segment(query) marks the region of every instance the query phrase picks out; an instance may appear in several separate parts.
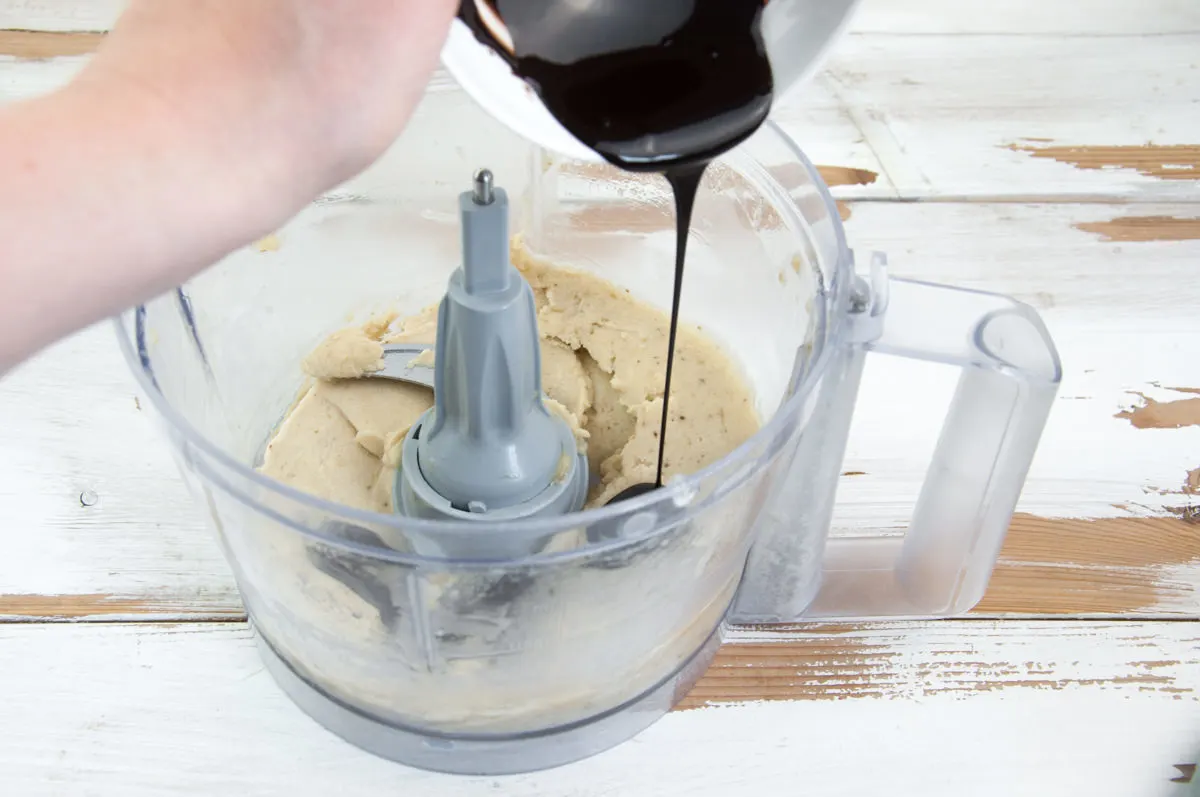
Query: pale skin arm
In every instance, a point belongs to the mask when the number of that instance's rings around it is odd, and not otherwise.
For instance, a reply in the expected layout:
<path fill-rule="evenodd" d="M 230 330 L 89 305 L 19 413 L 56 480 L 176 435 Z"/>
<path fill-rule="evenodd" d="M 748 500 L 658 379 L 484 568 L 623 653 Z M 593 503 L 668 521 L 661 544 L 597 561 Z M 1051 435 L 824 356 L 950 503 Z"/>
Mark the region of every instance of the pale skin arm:
<path fill-rule="evenodd" d="M 180 283 L 233 250 L 277 228 L 315 196 L 367 167 L 397 137 L 422 93 L 458 2 L 453 0 L 135 0 L 80 78 L 58 93 L 0 110 L 0 374 L 54 340 Z"/>

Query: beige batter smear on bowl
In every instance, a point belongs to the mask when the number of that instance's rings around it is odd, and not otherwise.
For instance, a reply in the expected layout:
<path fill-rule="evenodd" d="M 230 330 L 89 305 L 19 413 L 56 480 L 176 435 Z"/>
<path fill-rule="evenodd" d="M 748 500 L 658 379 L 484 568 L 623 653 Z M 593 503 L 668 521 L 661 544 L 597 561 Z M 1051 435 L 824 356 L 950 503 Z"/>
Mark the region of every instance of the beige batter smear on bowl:
<path fill-rule="evenodd" d="M 602 506 L 628 486 L 655 481 L 669 319 L 660 311 L 594 274 L 561 268 L 535 258 L 515 237 L 511 259 L 534 289 L 541 344 L 543 386 L 552 410 L 568 419 L 597 479 L 587 504 Z M 303 370 L 315 379 L 285 419 L 267 448 L 261 471 L 283 482 L 329 500 L 362 509 L 391 512 L 391 490 L 402 442 L 411 425 L 433 404 L 432 391 L 420 386 L 363 377 L 382 368 L 382 343 L 435 343 L 437 306 L 399 322 L 394 315 L 375 318 L 364 325 L 335 332 L 304 359 Z M 664 469 L 666 477 L 695 472 L 731 452 L 760 428 L 751 391 L 730 357 L 697 326 L 679 324 Z"/>

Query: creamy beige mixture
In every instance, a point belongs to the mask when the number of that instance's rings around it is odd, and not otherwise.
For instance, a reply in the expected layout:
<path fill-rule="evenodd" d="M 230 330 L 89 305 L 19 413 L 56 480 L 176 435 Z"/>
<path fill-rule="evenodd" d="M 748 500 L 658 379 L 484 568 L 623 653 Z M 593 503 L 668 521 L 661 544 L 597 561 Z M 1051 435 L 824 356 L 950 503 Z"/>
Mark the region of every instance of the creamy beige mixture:
<path fill-rule="evenodd" d="M 549 408 L 569 421 L 597 479 L 588 505 L 603 505 L 628 486 L 655 481 L 669 317 L 635 298 L 628 291 L 589 273 L 559 268 L 535 258 L 515 239 L 512 260 L 534 289 L 541 343 L 543 385 Z M 313 379 L 267 447 L 261 471 L 292 486 L 353 507 L 384 512 L 392 511 L 391 491 L 403 439 L 413 423 L 433 404 L 432 391 L 417 385 L 364 377 L 383 367 L 382 343 L 435 343 L 437 306 L 405 319 L 389 315 L 332 334 L 303 361 L 303 370 Z M 759 428 L 751 391 L 727 354 L 695 325 L 679 324 L 665 459 L 665 477 L 694 472 L 731 452 Z"/>
<path fill-rule="evenodd" d="M 634 542 L 601 558 L 582 557 L 544 567 L 515 570 L 396 565 L 324 546 L 266 519 L 238 541 L 246 546 L 238 559 L 257 573 L 256 624 L 277 649 L 331 695 L 389 721 L 446 731 L 513 732 L 548 728 L 588 718 L 628 701 L 679 668 L 715 629 L 735 592 L 765 482 L 758 479 L 730 499 L 656 538 Z M 602 504 L 630 484 L 654 481 L 669 321 L 665 314 L 594 275 L 560 268 L 535 259 L 517 242 L 512 259 L 534 288 L 540 333 L 543 375 L 548 407 L 569 421 L 597 479 L 589 503 Z M 266 450 L 262 471 L 297 488 L 358 508 L 388 512 L 401 442 L 412 423 L 433 403 L 430 389 L 366 376 L 382 366 L 381 345 L 387 342 L 434 343 L 437 307 L 402 320 L 387 315 L 329 336 L 302 363 L 310 380 Z M 677 345 L 665 474 L 690 473 L 729 453 L 759 428 L 750 389 L 729 357 L 700 328 L 681 324 Z M 427 356 L 416 367 L 433 365 Z"/>

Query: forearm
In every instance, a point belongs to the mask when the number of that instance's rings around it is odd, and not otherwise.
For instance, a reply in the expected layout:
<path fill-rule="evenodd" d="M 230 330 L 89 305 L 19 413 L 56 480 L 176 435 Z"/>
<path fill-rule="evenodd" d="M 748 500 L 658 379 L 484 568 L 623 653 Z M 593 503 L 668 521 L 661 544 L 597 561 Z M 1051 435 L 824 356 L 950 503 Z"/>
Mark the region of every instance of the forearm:
<path fill-rule="evenodd" d="M 399 133 L 422 92 L 457 4 L 455 0 L 134 0 L 80 78 L 58 93 L 0 111 L 0 374 L 53 340 L 180 283 L 224 255 L 281 224 L 323 190 L 353 175 L 373 161 Z"/>
<path fill-rule="evenodd" d="M 114 91 L 86 83 L 0 112 L 0 330 L 0 373 L 54 339 L 174 285 L 280 221 L 289 197 L 302 193 L 290 186 L 281 152 L 278 165 L 262 162 L 272 156 L 268 147 L 240 150 L 234 142 L 217 140 L 138 92 Z"/>

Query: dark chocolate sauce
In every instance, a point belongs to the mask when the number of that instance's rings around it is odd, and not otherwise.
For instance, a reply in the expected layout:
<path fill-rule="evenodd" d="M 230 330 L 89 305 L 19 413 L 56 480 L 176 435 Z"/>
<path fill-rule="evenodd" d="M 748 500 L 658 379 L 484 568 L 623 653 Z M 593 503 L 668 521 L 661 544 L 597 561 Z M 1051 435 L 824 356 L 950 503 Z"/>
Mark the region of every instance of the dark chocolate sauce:
<path fill-rule="evenodd" d="M 537 91 L 545 106 L 568 131 L 611 163 L 626 170 L 662 172 L 675 194 L 677 236 L 675 271 L 655 484 L 629 487 L 613 500 L 620 501 L 662 486 L 671 384 L 687 239 L 696 192 L 708 163 L 750 136 L 769 115 L 774 82 L 760 31 L 764 0 L 592 0 L 586 4 L 559 0 L 485 0 L 507 29 L 513 47 L 510 51 L 491 31 L 475 0 L 462 0 L 459 15 L 480 41 L 498 53 Z"/>

